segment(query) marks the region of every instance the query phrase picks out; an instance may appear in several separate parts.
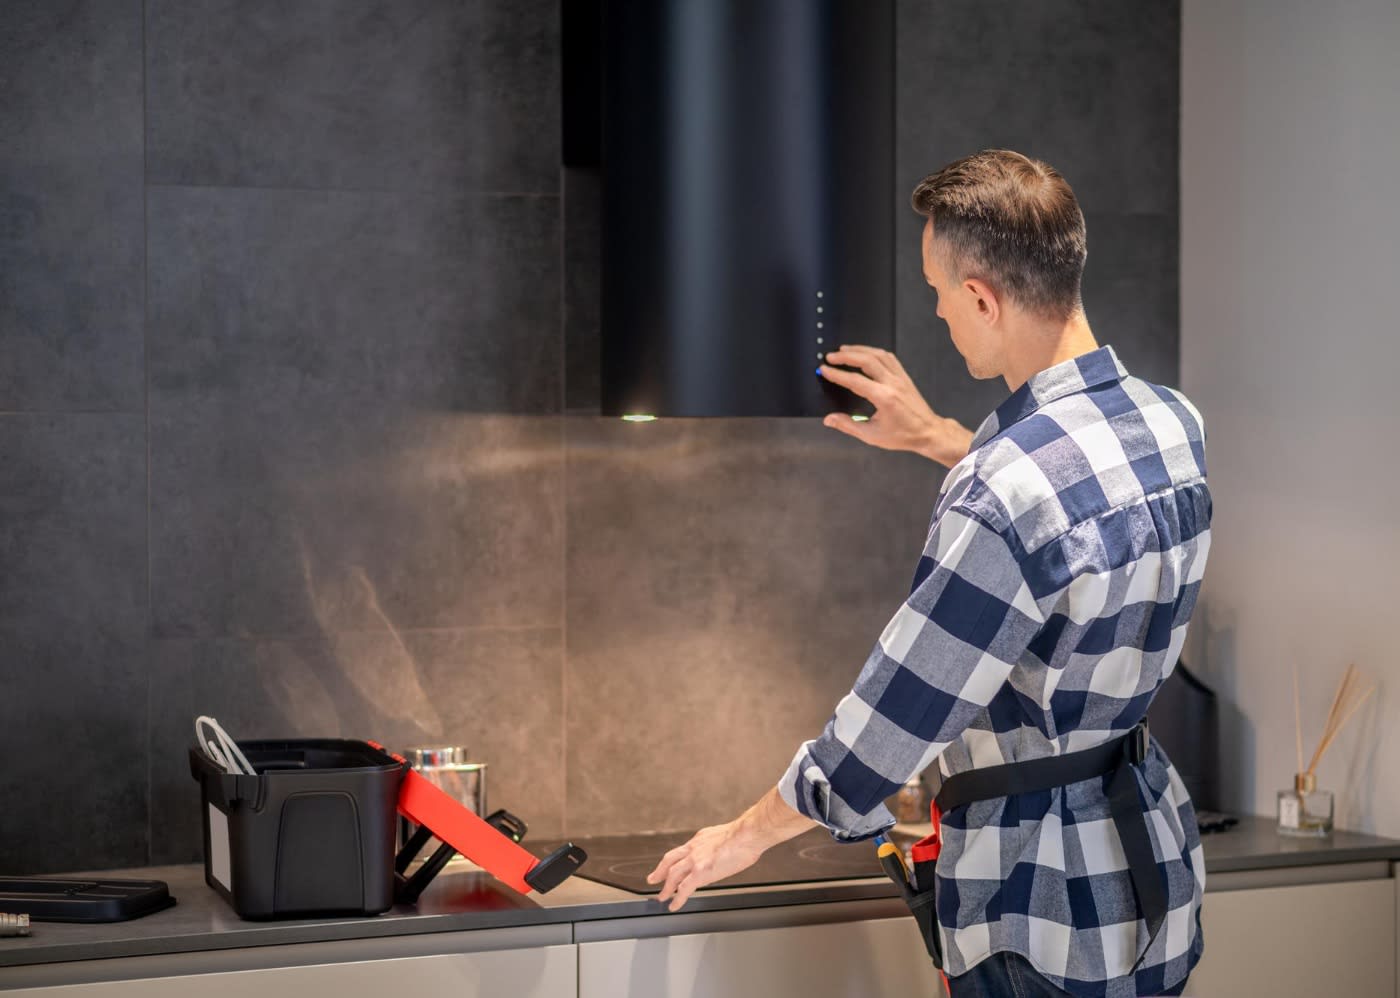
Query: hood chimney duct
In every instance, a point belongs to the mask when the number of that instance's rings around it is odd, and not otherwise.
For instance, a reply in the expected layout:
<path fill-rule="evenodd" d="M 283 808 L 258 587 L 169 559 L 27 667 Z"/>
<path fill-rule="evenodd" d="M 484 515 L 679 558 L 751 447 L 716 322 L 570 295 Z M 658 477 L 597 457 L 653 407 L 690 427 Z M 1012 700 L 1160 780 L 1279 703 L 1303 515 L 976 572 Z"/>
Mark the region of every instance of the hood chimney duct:
<path fill-rule="evenodd" d="M 844 342 L 893 346 L 893 221 L 898 202 L 893 189 L 893 0 L 605 0 L 601 29 L 603 221 L 602 246 L 602 414 L 614 416 L 819 416 L 834 410 L 869 413 L 869 406 L 814 374 L 824 352 Z"/>

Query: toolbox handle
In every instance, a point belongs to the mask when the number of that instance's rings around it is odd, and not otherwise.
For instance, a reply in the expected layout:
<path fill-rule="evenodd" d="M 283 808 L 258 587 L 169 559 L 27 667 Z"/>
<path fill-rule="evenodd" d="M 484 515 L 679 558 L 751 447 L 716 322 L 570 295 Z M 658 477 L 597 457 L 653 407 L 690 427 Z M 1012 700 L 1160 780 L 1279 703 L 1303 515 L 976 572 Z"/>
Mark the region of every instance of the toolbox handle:
<path fill-rule="evenodd" d="M 204 785 L 210 793 L 210 798 L 225 812 L 240 802 L 246 802 L 256 810 L 262 807 L 262 781 L 259 775 L 234 775 L 222 770 L 214 764 L 203 750 L 192 745 L 188 750 L 191 776 Z"/>

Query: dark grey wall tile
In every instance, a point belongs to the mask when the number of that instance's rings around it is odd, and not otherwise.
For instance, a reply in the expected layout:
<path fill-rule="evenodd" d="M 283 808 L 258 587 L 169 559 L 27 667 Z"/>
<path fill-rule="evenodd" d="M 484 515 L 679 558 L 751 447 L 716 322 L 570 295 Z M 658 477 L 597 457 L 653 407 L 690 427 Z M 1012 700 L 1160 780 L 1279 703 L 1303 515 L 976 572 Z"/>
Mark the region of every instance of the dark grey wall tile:
<path fill-rule="evenodd" d="M 141 5 L 139 0 L 58 4 L 24 0 L 6 5 L 0 32 L 0 116 L 4 132 L 4 151 L 0 155 L 0 405 L 0 410 L 139 410 L 143 405 L 142 336 L 143 239 Z"/>
<path fill-rule="evenodd" d="M 1079 195 L 1086 212 L 1175 212 L 1177 200 L 1180 19 L 1180 3 L 1123 4 L 1112 0 L 1046 0 L 1032 4 L 978 0 L 901 0 L 898 9 L 897 184 L 910 190 L 920 177 L 959 157 L 989 147 L 1011 148 L 1049 162 L 1063 173 Z"/>
<path fill-rule="evenodd" d="M 943 470 L 918 458 L 875 451 L 808 420 L 664 420 L 643 426 L 580 416 L 569 418 L 567 601 L 568 823 L 569 834 L 693 827 L 731 817 L 777 781 L 801 741 L 815 736 L 854 679 L 884 625 L 907 593 Z"/>
<path fill-rule="evenodd" d="M 158 183 L 552 193 L 558 192 L 559 137 L 558 4 L 552 0 L 309 0 L 288 4 L 274 0 L 149 0 L 147 28 L 149 178 Z"/>
<path fill-rule="evenodd" d="M 0 627 L 42 633 L 95 627 L 109 631 L 144 625 L 146 609 L 146 491 L 144 429 L 141 416 L 112 414 L 0 414 L 0 610 Z"/>
<path fill-rule="evenodd" d="M 149 193 L 150 377 L 153 393 L 208 398 L 234 388 L 266 401 L 288 395 L 307 400 L 350 401 L 365 408 L 498 413 L 549 413 L 560 411 L 560 267 L 558 198 L 172 188 L 155 188 Z"/>
<path fill-rule="evenodd" d="M 597 412 L 600 406 L 601 292 L 601 225 L 602 189 L 600 172 L 573 167 L 563 172 L 564 293 L 565 404 L 567 409 Z"/>
<path fill-rule="evenodd" d="M 0 626 L 0 756 L 0 791 L 6 804 L 0 823 L 0 876 L 140 866 L 147 862 L 148 779 L 146 746 L 147 670 L 144 642 L 138 631 L 82 627 L 48 630 Z"/>
<path fill-rule="evenodd" d="M 1180 382 L 1180 362 L 1178 217 L 1174 215 L 1089 215 L 1086 219 L 1090 251 L 1084 274 L 1084 298 L 1087 317 L 1100 343 L 1111 343 L 1130 372 L 1147 380 L 1175 386 Z"/>
<path fill-rule="evenodd" d="M 140 864 L 146 856 L 145 669 L 143 638 L 146 613 L 144 442 L 141 417 L 122 415 L 29 414 L 0 416 L 0 691 L 0 798 L 7 802 L 0 826 L 0 873 L 46 872 L 83 866 Z"/>
<path fill-rule="evenodd" d="M 526 820 L 534 837 L 561 834 L 564 786 L 561 631 L 536 629 L 330 633 L 307 639 L 162 640 L 153 643 L 150 753 L 152 778 L 151 835 L 153 863 L 197 861 L 202 855 L 198 785 L 191 779 L 187 758 L 195 715 L 212 712 L 235 738 L 344 737 L 376 740 L 392 748 L 445 743 L 466 745 L 474 760 L 488 762 L 488 807 L 505 806 Z"/>

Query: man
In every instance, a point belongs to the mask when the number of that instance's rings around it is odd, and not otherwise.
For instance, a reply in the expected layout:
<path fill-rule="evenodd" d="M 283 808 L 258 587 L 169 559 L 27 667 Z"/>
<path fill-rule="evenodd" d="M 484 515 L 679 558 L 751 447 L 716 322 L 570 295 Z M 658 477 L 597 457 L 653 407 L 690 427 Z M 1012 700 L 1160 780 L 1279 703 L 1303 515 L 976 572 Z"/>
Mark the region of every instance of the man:
<path fill-rule="evenodd" d="M 833 414 L 826 424 L 878 447 L 916 451 L 949 466 L 910 594 L 886 628 L 855 683 L 819 737 L 803 745 L 778 785 L 735 821 L 705 829 L 664 857 L 650 878 L 676 911 L 696 889 L 747 868 L 768 848 L 820 822 L 840 840 L 868 839 L 893 824 L 882 801 L 936 759 L 943 775 L 942 850 L 936 873 L 936 930 L 952 995 L 1179 995 L 1204 946 L 1198 919 L 1205 873 L 1192 804 L 1173 766 L 1139 721 L 1179 656 L 1207 558 L 1210 514 L 1200 415 L 1181 393 L 1128 376 L 1111 347 L 1098 346 L 1079 299 L 1086 248 L 1084 218 L 1068 184 L 1052 167 L 1013 152 L 991 149 L 951 164 L 918 184 L 912 204 L 927 219 L 922 238 L 923 268 L 955 346 L 975 378 L 1003 377 L 1012 395 L 974 433 L 933 413 L 892 354 L 867 347 L 843 347 L 827 360 L 863 373 L 823 366 L 821 375 L 868 398 L 878 410 L 867 424 Z"/>

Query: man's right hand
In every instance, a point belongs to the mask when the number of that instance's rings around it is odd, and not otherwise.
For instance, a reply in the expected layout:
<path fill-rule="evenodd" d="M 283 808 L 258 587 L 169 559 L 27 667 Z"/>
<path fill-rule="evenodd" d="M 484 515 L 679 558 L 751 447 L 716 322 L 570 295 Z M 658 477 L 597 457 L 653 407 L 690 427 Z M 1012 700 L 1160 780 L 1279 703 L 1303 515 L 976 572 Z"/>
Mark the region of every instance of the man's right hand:
<path fill-rule="evenodd" d="M 912 451 L 950 468 L 967 455 L 974 433 L 954 420 L 938 416 L 926 402 L 897 358 L 887 350 L 861 345 L 844 345 L 826 355 L 827 363 L 819 367 L 822 376 L 833 383 L 844 387 L 871 402 L 877 411 L 868 421 L 860 422 L 843 413 L 832 413 L 825 417 L 824 424 L 872 445 L 883 449 Z M 832 365 L 855 367 L 862 373 L 840 370 Z"/>

